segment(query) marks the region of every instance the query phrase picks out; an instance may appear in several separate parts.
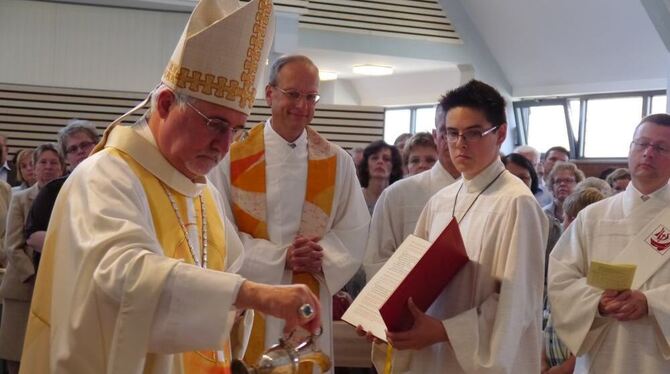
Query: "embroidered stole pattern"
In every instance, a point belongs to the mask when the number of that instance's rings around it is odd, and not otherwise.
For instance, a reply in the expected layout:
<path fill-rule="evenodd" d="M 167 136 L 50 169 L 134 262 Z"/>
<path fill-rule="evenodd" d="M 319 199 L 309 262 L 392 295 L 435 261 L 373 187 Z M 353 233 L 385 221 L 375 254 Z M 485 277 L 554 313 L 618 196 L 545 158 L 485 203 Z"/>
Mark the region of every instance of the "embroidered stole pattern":
<path fill-rule="evenodd" d="M 124 160 L 138 177 L 146 193 L 157 237 L 165 256 L 182 260 L 187 263 L 195 264 L 188 246 L 188 239 L 181 228 L 171 204 L 159 180 L 130 156 L 119 149 L 110 148 L 111 154 Z M 225 271 L 226 262 L 225 233 L 223 223 L 210 190 L 206 187 L 201 195 L 208 212 L 208 268 L 214 270 Z M 230 361 L 232 357 L 228 341 L 222 349 L 224 353 L 224 362 L 218 360 L 216 351 L 202 351 L 183 353 L 182 358 L 184 373 L 230 374 Z M 187 213 L 186 202 L 187 197 L 165 185 L 172 193 L 182 217 L 188 217 Z M 200 231 L 202 224 L 202 215 L 199 202 L 194 205 L 196 211 L 196 223 Z"/>
<path fill-rule="evenodd" d="M 244 139 L 231 145 L 230 156 L 231 205 L 239 230 L 256 238 L 269 239 L 267 228 L 265 145 L 264 140 L 264 123 L 260 123 L 250 130 L 249 135 Z M 308 126 L 306 130 L 308 143 L 308 167 L 305 202 L 303 206 L 298 234 L 305 236 L 317 236 L 321 237 L 325 234 L 333 204 L 337 162 L 337 152 L 334 146 Z M 264 350 L 265 334 L 265 321 L 260 313 L 256 313 L 248 349 L 245 356 L 245 361 L 252 364 L 257 362 Z M 309 273 L 293 273 L 293 283 L 305 283 L 318 297 L 319 293 L 319 282 Z"/>

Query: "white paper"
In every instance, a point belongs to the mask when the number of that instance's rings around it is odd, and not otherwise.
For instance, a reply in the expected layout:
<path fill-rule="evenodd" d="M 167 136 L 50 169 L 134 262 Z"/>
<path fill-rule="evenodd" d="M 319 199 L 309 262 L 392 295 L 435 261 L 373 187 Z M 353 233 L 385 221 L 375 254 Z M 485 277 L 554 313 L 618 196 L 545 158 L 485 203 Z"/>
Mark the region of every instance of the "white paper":
<path fill-rule="evenodd" d="M 341 319 L 355 326 L 361 325 L 365 331 L 369 331 L 378 338 L 386 342 L 386 326 L 379 310 L 386 301 L 393 293 L 407 275 L 416 265 L 430 247 L 431 243 L 413 235 L 409 235 L 389 259 L 367 284 L 344 314 Z"/>

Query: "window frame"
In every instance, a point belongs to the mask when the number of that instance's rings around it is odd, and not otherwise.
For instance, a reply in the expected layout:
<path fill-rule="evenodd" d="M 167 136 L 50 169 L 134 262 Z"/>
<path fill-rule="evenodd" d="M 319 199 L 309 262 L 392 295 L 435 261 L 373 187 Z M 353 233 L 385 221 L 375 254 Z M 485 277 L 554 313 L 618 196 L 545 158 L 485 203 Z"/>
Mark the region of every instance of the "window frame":
<path fill-rule="evenodd" d="M 410 109 L 410 116 L 409 133 L 413 135 L 416 134 L 416 127 L 417 111 L 420 109 L 430 108 L 434 108 L 440 103 L 434 103 L 433 105 L 429 104 L 406 106 L 402 106 L 386 107 L 384 110 L 384 114 L 386 111 L 397 110 L 403 110 Z M 384 127 L 382 137 L 384 140 L 386 133 L 386 123 L 384 123 Z"/>
<path fill-rule="evenodd" d="M 597 99 L 610 99 L 628 97 L 642 97 L 642 104 L 640 110 L 641 114 L 641 118 L 651 113 L 651 107 L 652 97 L 662 95 L 667 95 L 667 90 L 651 90 L 647 91 L 638 91 L 567 96 L 548 98 L 524 99 L 517 100 L 513 102 L 513 111 L 517 125 L 515 132 L 514 146 L 527 144 L 528 124 L 528 111 L 531 107 L 563 105 L 564 111 L 566 130 L 570 147 L 571 159 L 580 159 L 598 161 L 618 161 L 625 160 L 627 157 L 598 158 L 590 157 L 584 157 L 585 147 L 586 121 L 589 101 Z M 570 100 L 577 100 L 580 102 L 578 130 L 578 135 L 576 138 L 571 125 L 570 112 Z M 545 150 L 539 150 L 541 153 Z"/>

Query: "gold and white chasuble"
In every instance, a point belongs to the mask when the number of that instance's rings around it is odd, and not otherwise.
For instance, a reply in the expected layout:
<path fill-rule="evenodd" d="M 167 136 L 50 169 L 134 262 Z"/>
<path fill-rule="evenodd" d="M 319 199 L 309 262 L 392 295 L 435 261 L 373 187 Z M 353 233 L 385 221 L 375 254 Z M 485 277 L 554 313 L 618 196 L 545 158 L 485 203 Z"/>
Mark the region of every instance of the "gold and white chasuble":
<path fill-rule="evenodd" d="M 105 147 L 78 166 L 61 190 L 52 215 L 59 218 L 50 223 L 36 285 L 20 372 L 33 374 L 50 373 L 228 373 L 230 356 L 228 336 L 234 317 L 234 302 L 242 280 L 239 275 L 223 272 L 240 266 L 241 242 L 223 214 L 223 204 L 217 191 L 203 179 L 202 183 L 193 183 L 170 165 L 159 152 L 147 126 L 130 127 L 116 126 L 109 134 Z M 196 266 L 188 242 L 194 247 L 194 256 L 200 260 L 203 247 L 201 206 L 205 207 L 207 226 L 207 271 Z M 172 196 L 185 226 L 192 226 L 197 235 L 185 234 L 166 191 Z"/>
<path fill-rule="evenodd" d="M 668 260 L 670 245 L 670 187 L 666 185 L 644 200 L 641 193 L 630 183 L 624 192 L 591 205 L 582 211 L 559 240 L 551 253 L 549 265 L 548 292 L 555 329 L 559 336 L 571 351 L 577 355 L 575 373 L 670 373 L 670 273 L 670 264 Z M 621 263 L 616 259 L 628 252 L 639 257 L 655 256 L 658 260 L 650 262 L 653 273 L 643 281 L 637 277 L 648 265 L 638 264 L 633 289 L 637 289 L 646 295 L 649 314 L 637 320 L 621 322 L 598 314 L 598 304 L 603 291 L 585 284 L 591 261 L 611 263 Z"/>
<path fill-rule="evenodd" d="M 272 284 L 305 283 L 318 295 L 321 303 L 323 334 L 318 341 L 321 349 L 332 356 L 331 315 L 331 300 L 334 293 L 340 290 L 359 268 L 363 257 L 369 222 L 369 217 L 351 158 L 345 151 L 329 142 L 308 126 L 293 144 L 289 144 L 272 129 L 271 119 L 254 127 L 246 138 L 232 145 L 229 155 L 210 175 L 212 182 L 226 194 L 231 205 L 230 218 L 235 221 L 245 248 L 245 258 L 240 274 L 251 280 Z M 286 249 L 298 235 L 321 237 L 319 243 L 324 249 L 323 274 L 293 273 L 285 268 Z M 283 322 L 270 316 L 256 316 L 245 360 L 254 363 L 264 349 L 276 343 L 282 335 Z"/>

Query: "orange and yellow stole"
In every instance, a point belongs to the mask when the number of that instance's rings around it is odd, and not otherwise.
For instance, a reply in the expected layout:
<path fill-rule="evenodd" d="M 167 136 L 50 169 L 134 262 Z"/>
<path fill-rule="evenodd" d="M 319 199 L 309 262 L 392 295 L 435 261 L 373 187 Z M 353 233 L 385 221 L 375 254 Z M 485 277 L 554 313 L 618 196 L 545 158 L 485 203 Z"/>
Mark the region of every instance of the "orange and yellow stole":
<path fill-rule="evenodd" d="M 267 230 L 266 179 L 264 132 L 264 122 L 253 127 L 246 138 L 232 144 L 230 151 L 230 175 L 232 208 L 239 230 L 256 238 L 269 239 Z M 306 130 L 308 143 L 308 166 L 305 202 L 303 206 L 298 234 L 305 236 L 317 236 L 321 237 L 325 234 L 329 218 L 332 210 L 337 169 L 337 150 L 333 145 L 308 126 Z M 256 312 L 249 345 L 245 357 L 246 363 L 255 364 L 264 350 L 265 332 L 265 319 Z M 293 283 L 305 283 L 318 297 L 319 293 L 319 283 L 311 273 L 293 273 Z"/>
<path fill-rule="evenodd" d="M 158 240 L 165 256 L 182 260 L 187 263 L 194 264 L 194 260 L 188 246 L 188 239 L 177 218 L 170 201 L 159 180 L 127 154 L 117 149 L 109 149 L 112 154 L 123 159 L 139 178 L 146 193 Z M 212 270 L 225 271 L 226 261 L 226 253 L 225 230 L 215 202 L 209 189 L 205 187 L 199 199 L 204 199 L 205 208 L 207 212 L 208 262 L 207 267 Z M 185 374 L 230 374 L 230 363 L 231 357 L 230 346 L 227 341 L 221 349 L 225 353 L 222 361 L 215 351 L 201 351 L 182 353 L 182 359 Z M 171 193 L 180 212 L 181 217 L 187 217 L 187 197 L 165 186 Z M 198 233 L 203 228 L 201 205 L 198 200 L 195 204 Z"/>

